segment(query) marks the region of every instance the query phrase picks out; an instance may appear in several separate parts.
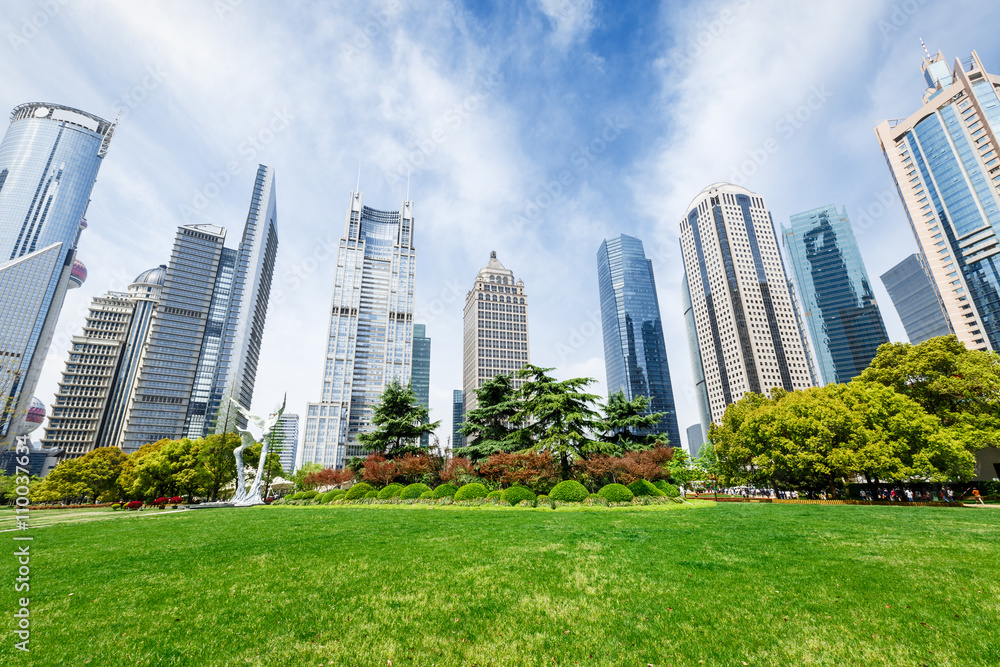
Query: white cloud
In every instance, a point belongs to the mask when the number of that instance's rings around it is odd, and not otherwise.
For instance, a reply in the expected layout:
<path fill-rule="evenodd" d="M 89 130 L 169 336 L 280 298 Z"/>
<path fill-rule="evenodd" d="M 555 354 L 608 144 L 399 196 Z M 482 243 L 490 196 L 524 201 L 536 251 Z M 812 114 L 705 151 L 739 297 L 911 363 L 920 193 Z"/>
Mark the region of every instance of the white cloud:
<path fill-rule="evenodd" d="M 594 0 L 538 0 L 539 8 L 551 23 L 553 28 L 552 41 L 554 45 L 564 49 L 586 40 L 595 26 L 594 7 Z"/>

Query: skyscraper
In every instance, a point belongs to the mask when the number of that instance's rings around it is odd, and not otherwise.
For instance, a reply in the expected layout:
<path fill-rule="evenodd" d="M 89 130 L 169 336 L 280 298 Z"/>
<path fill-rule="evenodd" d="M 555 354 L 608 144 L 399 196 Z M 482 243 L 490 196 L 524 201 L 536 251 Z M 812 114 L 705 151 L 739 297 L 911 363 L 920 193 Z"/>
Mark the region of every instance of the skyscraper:
<path fill-rule="evenodd" d="M 424 324 L 413 324 L 413 333 L 412 366 L 411 383 L 413 392 L 418 403 L 428 409 L 429 407 L 431 339 L 425 336 L 426 328 Z M 429 433 L 423 433 L 420 439 L 420 445 L 425 448 L 429 446 Z"/>
<path fill-rule="evenodd" d="M 688 450 L 691 457 L 694 458 L 698 456 L 702 446 L 705 442 L 701 424 L 699 422 L 688 427 L 686 432 L 688 443 Z"/>
<path fill-rule="evenodd" d="M 510 374 L 530 363 L 527 308 L 527 297 L 522 279 L 515 281 L 513 272 L 501 265 L 494 250 L 487 265 L 478 272 L 473 289 L 467 293 L 464 314 L 463 377 L 464 414 L 477 407 L 476 389 L 497 374 Z M 515 378 L 513 384 L 518 389 L 523 382 Z"/>
<path fill-rule="evenodd" d="M 705 374 L 702 364 L 701 352 L 698 340 L 698 330 L 695 323 L 694 312 L 686 271 L 682 275 L 681 291 L 682 295 L 682 309 L 687 334 L 691 366 L 694 383 L 694 393 L 697 404 L 702 434 L 707 433 L 709 427 L 712 422 Z"/>
<path fill-rule="evenodd" d="M 219 268 L 196 377 L 195 386 L 188 412 L 187 437 L 200 437 L 209 433 L 222 403 L 232 398 L 246 409 L 251 406 L 278 244 L 275 182 L 273 169 L 259 164 L 241 241 L 237 251 L 224 249 Z M 228 425 L 218 422 L 215 432 L 222 432 Z M 206 389 L 210 380 L 211 392 L 206 398 Z M 236 421 L 242 426 L 244 422 L 240 416 Z"/>
<path fill-rule="evenodd" d="M 623 234 L 618 237 L 604 241 L 597 254 L 597 263 L 608 393 L 613 394 L 621 390 L 629 401 L 641 395 L 650 398 L 649 408 L 651 412 L 663 412 L 664 416 L 655 431 L 666 435 L 671 445 L 681 446 L 673 393 L 652 264 L 645 256 L 642 243 L 639 239 Z"/>
<path fill-rule="evenodd" d="M 33 103 L 16 106 L 11 115 L 11 123 L 0 145 L 0 389 L 4 408 L 0 417 L 0 441 L 8 441 L 23 425 L 73 272 L 77 244 L 97 174 L 113 135 L 115 124 L 91 114 L 61 105 Z"/>
<path fill-rule="evenodd" d="M 863 371 L 875 356 L 878 347 L 889 340 L 846 210 L 838 214 L 836 207 L 830 205 L 790 216 L 790 227 L 782 229 L 785 245 L 789 255 L 805 314 L 805 319 L 815 348 L 823 384 L 848 382 Z"/>
<path fill-rule="evenodd" d="M 692 202 L 686 215 L 680 222 L 680 240 L 686 279 L 692 306 L 689 322 L 693 320 L 712 421 L 718 422 L 727 406 L 749 392 L 766 394 L 775 386 L 790 391 L 813 386 L 811 367 L 769 210 L 760 196 L 741 187 L 717 182 L 703 190 Z"/>
<path fill-rule="evenodd" d="M 464 403 L 462 390 L 453 390 L 452 436 L 451 438 L 450 447 L 453 450 L 463 446 L 464 440 L 461 430 L 461 426 L 464 422 Z"/>
<path fill-rule="evenodd" d="M 1000 150 L 1000 98 L 997 91 L 1000 78 L 987 73 L 975 50 L 967 61 L 956 60 L 950 70 L 941 53 L 925 58 L 921 67 L 927 84 L 920 109 L 904 120 L 886 121 L 874 128 L 925 262 L 958 339 L 971 349 L 1000 350 L 1000 179 L 997 155 Z"/>
<path fill-rule="evenodd" d="M 295 473 L 299 439 L 299 415 L 290 413 L 283 413 L 274 429 L 275 437 L 272 437 L 272 443 L 276 444 L 279 454 L 279 458 L 282 469 L 288 475 Z"/>
<path fill-rule="evenodd" d="M 324 356 L 322 401 L 308 404 L 303 444 L 302 463 L 315 462 L 327 466 L 342 467 L 350 458 L 364 454 L 364 448 L 357 440 L 358 434 L 370 428 L 373 409 L 385 387 L 395 378 L 405 385 L 410 381 L 412 360 L 413 314 L 416 250 L 413 244 L 413 214 L 411 201 L 404 201 L 400 211 L 386 212 L 363 206 L 361 192 L 352 192 L 343 236 L 339 243 L 328 340 Z"/>
<path fill-rule="evenodd" d="M 920 254 L 914 253 L 882 275 L 881 279 L 897 311 L 911 344 L 917 344 L 934 337 L 946 335 L 953 333 L 946 313 L 936 288 L 927 272 L 926 267 Z"/>

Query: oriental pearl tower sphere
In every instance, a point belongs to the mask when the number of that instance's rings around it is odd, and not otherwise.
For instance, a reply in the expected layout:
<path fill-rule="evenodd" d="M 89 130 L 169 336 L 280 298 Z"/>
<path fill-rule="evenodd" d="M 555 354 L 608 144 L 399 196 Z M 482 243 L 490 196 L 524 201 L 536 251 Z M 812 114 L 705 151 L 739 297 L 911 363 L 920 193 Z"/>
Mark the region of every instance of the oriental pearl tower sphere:
<path fill-rule="evenodd" d="M 27 436 L 39 428 L 44 421 L 46 416 L 46 412 L 43 402 L 36 397 L 33 397 L 30 404 L 24 424 L 19 434 L 21 436 Z"/>

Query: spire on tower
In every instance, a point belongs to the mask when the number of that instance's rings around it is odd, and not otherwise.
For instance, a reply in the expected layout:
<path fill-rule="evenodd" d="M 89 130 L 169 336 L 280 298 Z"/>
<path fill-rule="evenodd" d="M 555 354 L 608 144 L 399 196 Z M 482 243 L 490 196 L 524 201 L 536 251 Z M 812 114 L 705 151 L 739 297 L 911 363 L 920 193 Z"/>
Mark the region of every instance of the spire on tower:
<path fill-rule="evenodd" d="M 925 54 L 928 61 L 932 59 L 930 54 L 925 44 L 923 39 L 919 38 Z"/>

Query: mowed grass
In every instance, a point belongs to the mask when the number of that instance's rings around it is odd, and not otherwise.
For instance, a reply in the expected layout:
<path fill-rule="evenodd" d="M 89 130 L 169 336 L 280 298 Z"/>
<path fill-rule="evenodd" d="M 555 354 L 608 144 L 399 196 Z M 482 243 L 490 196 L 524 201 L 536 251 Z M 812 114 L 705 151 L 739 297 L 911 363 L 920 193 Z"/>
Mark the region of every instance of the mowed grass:
<path fill-rule="evenodd" d="M 0 665 L 71 665 L 480 665 L 914 665 L 943 666 L 1000 665 L 1000 510 L 731 504 L 663 511 L 659 507 L 595 511 L 397 507 L 265 507 L 242 510 L 204 510 L 128 520 L 55 525 L 33 531 L 31 570 L 32 639 L 30 655 L 13 650 L 13 635 L 4 632 Z M 8 555 L 0 565 L 5 589 L 10 592 L 16 565 Z"/>

